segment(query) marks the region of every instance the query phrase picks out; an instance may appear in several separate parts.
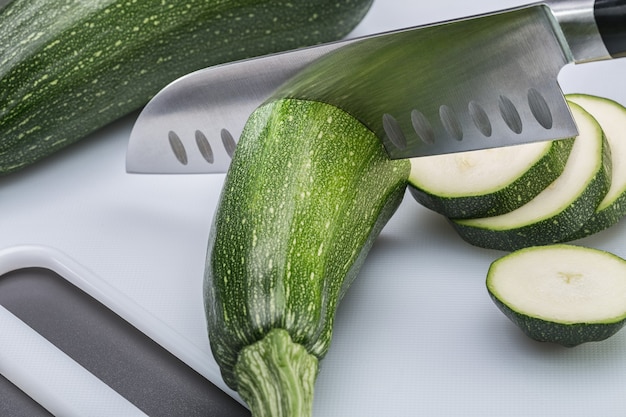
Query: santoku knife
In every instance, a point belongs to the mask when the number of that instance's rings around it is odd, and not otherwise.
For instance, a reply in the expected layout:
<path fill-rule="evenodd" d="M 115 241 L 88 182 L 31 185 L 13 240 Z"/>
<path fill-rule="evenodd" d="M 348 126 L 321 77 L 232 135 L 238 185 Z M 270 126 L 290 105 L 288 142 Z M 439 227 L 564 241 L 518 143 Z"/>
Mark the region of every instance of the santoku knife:
<path fill-rule="evenodd" d="M 137 173 L 212 173 L 226 172 L 238 138 L 250 114 L 261 104 L 276 97 L 293 97 L 322 101 L 338 106 L 358 119 L 378 135 L 391 158 L 406 158 L 503 146 L 576 136 L 577 130 L 557 80 L 559 72 L 565 65 L 626 56 L 626 0 L 552 0 L 487 14 L 331 43 L 212 67 L 192 73 L 173 82 L 156 95 L 143 109 L 132 130 L 127 153 L 127 171 Z"/>

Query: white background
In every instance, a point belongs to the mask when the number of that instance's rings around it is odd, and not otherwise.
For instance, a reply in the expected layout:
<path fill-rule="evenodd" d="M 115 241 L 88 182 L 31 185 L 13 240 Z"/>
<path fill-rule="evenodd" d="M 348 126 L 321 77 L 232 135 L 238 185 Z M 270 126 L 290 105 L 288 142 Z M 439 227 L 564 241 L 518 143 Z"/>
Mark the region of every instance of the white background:
<path fill-rule="evenodd" d="M 376 243 L 360 275 L 339 308 L 332 348 L 323 363 L 316 387 L 315 415 L 321 417 L 374 416 L 495 416 L 512 417 L 545 416 L 626 416 L 623 393 L 626 386 L 626 330 L 607 341 L 569 349 L 530 341 L 497 310 L 488 297 L 483 283 L 489 263 L 504 253 L 474 248 L 459 239 L 444 219 L 418 205 L 409 194 Z M 206 353 L 207 364 L 212 362 L 206 337 L 201 291 L 207 234 L 223 179 L 223 175 L 169 176 L 130 175 L 125 173 L 125 151 L 135 113 L 31 169 L 0 179 L 0 249 L 27 244 L 48 245 L 67 254 L 181 334 L 180 343 L 193 345 Z M 372 10 L 352 36 L 416 25 L 523 4 L 512 0 L 460 2 L 456 0 L 376 0 Z M 564 91 L 598 94 L 626 103 L 626 60 L 584 65 L 565 69 L 560 80 Z M 624 222 L 581 243 L 626 255 Z"/>

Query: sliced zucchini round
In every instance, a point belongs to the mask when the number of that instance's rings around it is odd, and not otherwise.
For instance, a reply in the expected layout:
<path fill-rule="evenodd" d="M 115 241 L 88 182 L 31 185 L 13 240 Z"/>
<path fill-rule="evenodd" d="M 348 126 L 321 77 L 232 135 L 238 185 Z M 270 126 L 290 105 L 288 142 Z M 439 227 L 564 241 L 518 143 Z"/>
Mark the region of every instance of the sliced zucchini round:
<path fill-rule="evenodd" d="M 451 223 L 461 237 L 468 242 L 480 247 L 510 251 L 530 246 L 543 245 L 559 242 L 579 230 L 594 213 L 609 188 L 611 177 L 609 148 L 600 126 L 592 116 L 575 103 L 569 103 L 580 134 L 575 139 L 574 144 L 564 169 L 560 176 L 532 200 L 516 210 L 497 216 L 469 219 L 452 219 Z"/>
<path fill-rule="evenodd" d="M 500 310 L 526 334 L 535 340 L 556 343 L 570 347 L 587 342 L 604 340 L 618 332 L 626 322 L 626 261 L 614 254 L 596 249 L 564 244 L 555 244 L 521 249 L 494 261 L 488 271 L 486 282 L 489 295 Z"/>
<path fill-rule="evenodd" d="M 409 189 L 414 198 L 424 206 L 447 217 L 454 218 L 467 218 L 499 215 L 513 210 L 527 203 L 557 178 L 563 170 L 573 144 L 572 140 L 539 142 L 521 145 L 411 159 L 411 173 L 409 179 Z"/>
<path fill-rule="evenodd" d="M 566 96 L 569 100 L 581 106 L 597 120 L 605 135 L 611 151 L 612 178 L 610 188 L 592 216 L 576 233 L 567 237 L 568 241 L 588 236 L 603 230 L 615 224 L 626 215 L 626 108 L 618 103 L 606 98 L 582 94 L 574 94 Z"/>

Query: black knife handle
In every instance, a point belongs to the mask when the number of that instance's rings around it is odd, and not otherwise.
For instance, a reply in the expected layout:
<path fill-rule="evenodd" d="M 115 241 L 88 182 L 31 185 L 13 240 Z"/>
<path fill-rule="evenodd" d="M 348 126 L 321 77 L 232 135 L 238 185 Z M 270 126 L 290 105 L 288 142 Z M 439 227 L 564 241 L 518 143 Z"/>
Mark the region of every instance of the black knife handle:
<path fill-rule="evenodd" d="M 597 26 L 603 41 L 607 50 L 613 58 L 626 57 L 626 0 L 596 0 L 594 6 L 594 15 Z"/>

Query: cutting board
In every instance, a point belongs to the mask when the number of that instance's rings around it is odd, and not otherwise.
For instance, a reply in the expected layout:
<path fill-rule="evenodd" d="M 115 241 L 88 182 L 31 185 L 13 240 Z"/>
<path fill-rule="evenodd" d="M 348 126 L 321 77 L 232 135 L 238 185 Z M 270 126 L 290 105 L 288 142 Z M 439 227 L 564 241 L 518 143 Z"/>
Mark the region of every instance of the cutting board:
<path fill-rule="evenodd" d="M 569 349 L 530 341 L 499 312 L 487 296 L 484 281 L 489 264 L 504 253 L 472 247 L 459 239 L 444 219 L 420 206 L 408 195 L 377 241 L 356 281 L 340 305 L 331 350 L 323 362 L 316 387 L 314 412 L 317 417 L 372 416 L 496 416 L 515 417 L 563 415 L 617 417 L 626 415 L 626 404 L 622 401 L 626 378 L 626 331 L 604 342 Z M 0 179 L 0 261 L 9 269 L 16 252 L 22 264 L 62 259 L 55 265 L 68 264 L 94 296 L 197 372 L 236 398 L 223 384 L 210 353 L 202 304 L 202 279 L 209 226 L 224 178 L 220 175 L 142 176 L 125 173 L 125 151 L 135 113 L 101 130 L 75 146 L 23 172 Z M 461 4 L 453 0 L 426 3 L 407 0 L 376 1 L 370 14 L 353 36 L 478 13 L 524 3 L 516 1 L 480 1 Z M 617 61 L 566 68 L 560 78 L 564 91 L 599 94 L 626 104 L 626 88 L 623 83 L 626 63 Z M 579 242 L 626 256 L 626 222 Z M 115 415 L 116 409 L 105 409 L 101 415 Z"/>

